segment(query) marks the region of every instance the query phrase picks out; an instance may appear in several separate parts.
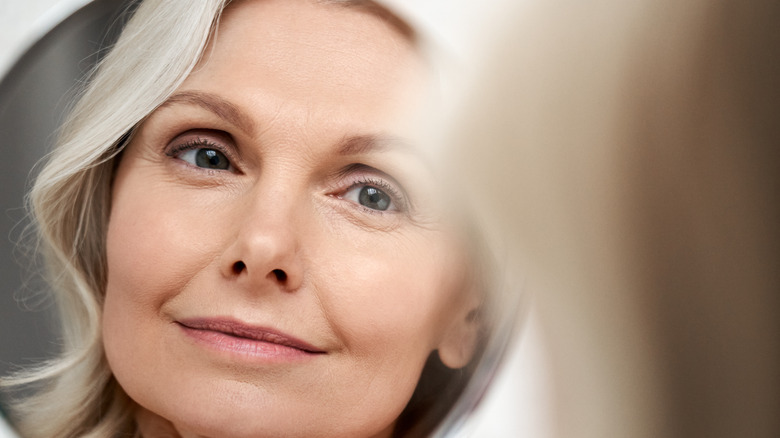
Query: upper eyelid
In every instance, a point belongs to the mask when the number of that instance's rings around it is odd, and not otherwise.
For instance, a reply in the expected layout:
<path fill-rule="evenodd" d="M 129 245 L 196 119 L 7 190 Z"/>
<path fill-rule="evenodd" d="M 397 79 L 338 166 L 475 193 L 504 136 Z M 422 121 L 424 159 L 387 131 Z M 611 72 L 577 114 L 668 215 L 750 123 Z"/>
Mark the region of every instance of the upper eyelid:
<path fill-rule="evenodd" d="M 171 142 L 166 149 L 166 154 L 171 155 L 171 156 L 183 151 L 205 148 L 206 149 L 215 149 L 221 151 L 225 149 L 221 144 L 208 140 L 207 141 L 199 138 L 181 142 Z"/>
<path fill-rule="evenodd" d="M 192 137 L 181 135 L 177 136 L 165 146 L 164 153 L 168 156 L 174 156 L 185 151 L 203 148 L 217 150 L 223 153 L 227 157 L 234 169 L 238 169 L 237 163 L 240 162 L 240 156 L 236 147 L 232 141 L 225 145 L 226 141 L 218 140 L 206 134 L 193 134 Z M 232 138 L 230 135 L 225 133 L 226 136 Z"/>
<path fill-rule="evenodd" d="M 346 167 L 339 172 L 340 179 L 340 184 L 346 185 L 346 189 L 341 190 L 341 193 L 345 193 L 355 187 L 363 185 L 376 186 L 380 189 L 388 193 L 398 205 L 399 209 L 398 212 L 411 212 L 414 206 L 411 198 L 403 186 L 394 178 L 388 174 L 380 170 L 368 165 L 358 163 L 354 163 Z"/>
<path fill-rule="evenodd" d="M 356 174 L 367 174 L 376 176 L 379 179 L 385 181 L 389 184 L 398 189 L 404 196 L 406 193 L 402 185 L 393 177 L 389 174 L 375 167 L 361 163 L 353 163 L 341 169 L 337 174 L 338 177 L 346 179 L 352 177 Z"/>

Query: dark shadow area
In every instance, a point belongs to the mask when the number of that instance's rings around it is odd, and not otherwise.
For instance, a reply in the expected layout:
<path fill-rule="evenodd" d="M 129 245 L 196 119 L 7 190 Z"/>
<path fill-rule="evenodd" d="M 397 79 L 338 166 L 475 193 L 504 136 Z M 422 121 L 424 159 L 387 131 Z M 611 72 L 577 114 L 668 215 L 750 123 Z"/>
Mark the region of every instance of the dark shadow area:
<path fill-rule="evenodd" d="M 35 174 L 34 166 L 52 147 L 56 140 L 58 126 L 86 75 L 116 38 L 122 21 L 122 12 L 134 5 L 135 1 L 97 0 L 76 11 L 51 30 L 19 59 L 0 83 L 0 149 L 3 158 L 0 163 L 0 277 L 3 281 L 0 300 L 0 376 L 55 354 L 59 350 L 49 289 L 42 278 L 39 265 L 32 255 L 34 241 L 28 232 L 24 197 Z"/>

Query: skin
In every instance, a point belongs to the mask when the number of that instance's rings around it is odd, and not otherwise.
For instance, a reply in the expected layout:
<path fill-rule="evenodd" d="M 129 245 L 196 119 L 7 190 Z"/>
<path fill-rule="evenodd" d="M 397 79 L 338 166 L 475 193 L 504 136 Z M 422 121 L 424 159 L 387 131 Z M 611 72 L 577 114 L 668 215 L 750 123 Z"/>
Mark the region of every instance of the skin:
<path fill-rule="evenodd" d="M 216 40 L 207 57 L 171 99 L 143 122 L 121 159 L 115 178 L 107 241 L 108 277 L 103 326 L 104 345 L 110 366 L 122 388 L 138 405 L 137 421 L 144 436 L 221 437 L 387 437 L 414 390 L 426 358 L 436 349 L 446 365 L 456 368 L 469 362 L 475 333 L 467 314 L 477 305 L 470 291 L 464 290 L 465 258 L 439 201 L 435 177 L 419 150 L 402 139 L 410 132 L 426 70 L 409 40 L 375 15 L 353 8 L 304 0 L 235 1 L 224 14 Z M 195 318 L 215 318 L 284 333 L 316 347 L 317 355 L 284 348 L 281 354 L 246 354 L 199 341 L 181 323 Z M 391 202 L 385 211 L 360 199 L 367 186 L 381 190 Z M 209 151 L 216 151 L 215 165 L 198 159 Z"/>

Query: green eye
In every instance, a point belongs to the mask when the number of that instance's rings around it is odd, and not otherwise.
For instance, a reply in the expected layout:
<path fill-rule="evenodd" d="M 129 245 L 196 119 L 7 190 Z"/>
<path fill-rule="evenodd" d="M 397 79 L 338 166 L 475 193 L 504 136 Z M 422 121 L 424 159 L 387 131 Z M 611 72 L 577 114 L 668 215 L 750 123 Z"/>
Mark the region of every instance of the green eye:
<path fill-rule="evenodd" d="M 354 185 L 342 194 L 341 198 L 352 202 L 372 210 L 383 212 L 386 211 L 399 211 L 399 205 L 393 192 L 389 189 L 381 189 L 375 186 L 378 184 L 363 182 Z"/>
<path fill-rule="evenodd" d="M 392 200 L 389 195 L 374 187 L 368 186 L 364 186 L 359 189 L 358 200 L 359 204 L 374 210 L 385 211 L 391 206 Z"/>
<path fill-rule="evenodd" d="M 203 148 L 198 148 L 185 151 L 178 156 L 179 159 L 202 168 L 220 170 L 228 170 L 231 168 L 231 164 L 227 157 L 221 152 L 215 149 Z"/>

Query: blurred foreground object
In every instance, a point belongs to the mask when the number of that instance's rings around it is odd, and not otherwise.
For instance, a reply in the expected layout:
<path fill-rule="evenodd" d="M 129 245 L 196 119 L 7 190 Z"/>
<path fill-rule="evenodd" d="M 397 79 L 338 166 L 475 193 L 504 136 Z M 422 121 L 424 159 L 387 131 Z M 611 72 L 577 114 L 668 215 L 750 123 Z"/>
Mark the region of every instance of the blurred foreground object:
<path fill-rule="evenodd" d="M 769 1 L 647 1 L 631 2 L 523 2 L 515 11 L 511 30 L 486 70 L 453 136 L 456 167 L 486 211 L 485 223 L 525 270 L 552 358 L 557 437 L 780 437 L 780 224 L 778 158 L 780 143 L 780 31 L 780 3 Z"/>

